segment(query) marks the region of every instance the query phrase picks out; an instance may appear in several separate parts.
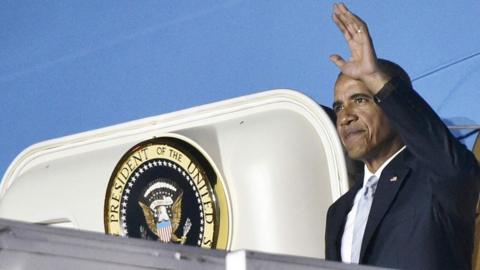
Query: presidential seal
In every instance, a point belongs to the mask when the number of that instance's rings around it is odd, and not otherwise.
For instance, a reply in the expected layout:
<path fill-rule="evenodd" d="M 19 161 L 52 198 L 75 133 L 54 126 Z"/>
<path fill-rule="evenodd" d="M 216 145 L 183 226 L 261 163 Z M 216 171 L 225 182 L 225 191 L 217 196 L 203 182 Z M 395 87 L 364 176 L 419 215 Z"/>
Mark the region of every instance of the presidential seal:
<path fill-rule="evenodd" d="M 141 142 L 129 150 L 120 160 L 113 172 L 107 189 L 104 210 L 105 233 L 122 236 L 148 239 L 168 243 L 175 243 L 210 248 L 228 249 L 229 240 L 229 207 L 222 179 L 213 165 L 201 151 L 185 138 L 175 135 L 170 135 Z"/>

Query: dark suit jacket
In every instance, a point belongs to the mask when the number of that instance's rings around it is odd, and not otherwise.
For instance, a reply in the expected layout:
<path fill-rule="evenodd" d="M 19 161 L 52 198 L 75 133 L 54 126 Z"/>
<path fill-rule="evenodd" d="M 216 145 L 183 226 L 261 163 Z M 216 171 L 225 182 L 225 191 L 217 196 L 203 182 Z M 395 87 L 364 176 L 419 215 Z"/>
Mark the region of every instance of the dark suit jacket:
<path fill-rule="evenodd" d="M 479 190 L 480 170 L 473 154 L 454 138 L 440 119 L 420 96 L 412 89 L 395 78 L 384 86 L 374 99 L 389 119 L 392 126 L 400 135 L 407 148 L 392 160 L 383 171 L 378 184 L 365 230 L 360 257 L 360 263 L 365 264 L 404 269 L 470 269 L 473 245 L 475 210 Z M 326 259 L 341 261 L 340 248 L 346 217 L 352 206 L 356 192 L 361 188 L 363 175 L 359 175 L 356 184 L 330 207 L 327 215 L 326 238 Z"/>

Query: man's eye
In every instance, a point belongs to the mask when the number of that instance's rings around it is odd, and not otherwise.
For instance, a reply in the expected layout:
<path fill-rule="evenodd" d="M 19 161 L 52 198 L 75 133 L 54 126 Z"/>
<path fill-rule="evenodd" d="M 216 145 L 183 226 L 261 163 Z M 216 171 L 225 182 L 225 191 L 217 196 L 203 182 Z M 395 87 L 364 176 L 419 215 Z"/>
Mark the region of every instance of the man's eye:
<path fill-rule="evenodd" d="M 343 105 L 337 105 L 333 107 L 333 109 L 334 113 L 338 113 L 339 112 L 343 109 Z"/>
<path fill-rule="evenodd" d="M 363 103 L 367 101 L 368 100 L 364 97 L 356 97 L 354 101 L 357 103 Z"/>

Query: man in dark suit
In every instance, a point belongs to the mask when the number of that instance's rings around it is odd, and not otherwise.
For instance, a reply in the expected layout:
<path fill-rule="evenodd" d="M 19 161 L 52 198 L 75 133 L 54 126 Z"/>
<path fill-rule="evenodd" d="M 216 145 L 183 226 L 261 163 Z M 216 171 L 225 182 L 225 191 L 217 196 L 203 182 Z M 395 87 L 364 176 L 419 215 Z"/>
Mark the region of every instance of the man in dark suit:
<path fill-rule="evenodd" d="M 344 4 L 336 4 L 332 18 L 344 35 L 351 52 L 351 58 L 347 61 L 337 55 L 329 57 L 341 71 L 335 86 L 333 109 L 337 117 L 337 129 L 343 145 L 351 158 L 364 162 L 364 173 L 358 177 L 354 186 L 331 206 L 327 215 L 326 240 L 326 259 L 339 261 L 405 269 L 471 269 L 471 259 L 473 246 L 475 207 L 478 197 L 480 177 L 480 169 L 472 153 L 455 139 L 441 120 L 429 106 L 412 88 L 408 75 L 396 64 L 376 57 L 367 26 L 362 20 L 348 10 Z"/>

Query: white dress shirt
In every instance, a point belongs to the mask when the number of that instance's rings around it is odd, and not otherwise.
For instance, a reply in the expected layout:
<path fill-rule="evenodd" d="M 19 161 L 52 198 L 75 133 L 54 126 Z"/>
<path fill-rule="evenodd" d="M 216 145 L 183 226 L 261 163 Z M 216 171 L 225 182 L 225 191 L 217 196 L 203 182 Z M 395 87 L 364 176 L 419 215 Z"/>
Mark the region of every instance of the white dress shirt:
<path fill-rule="evenodd" d="M 369 171 L 366 165 L 364 165 L 364 172 L 363 185 L 361 189 L 356 194 L 352 208 L 348 214 L 342 238 L 341 247 L 341 254 L 342 262 L 347 263 L 358 263 L 358 261 L 353 262 L 351 257 L 352 253 L 353 232 L 354 230 L 355 219 L 357 211 L 358 203 L 360 199 L 360 194 L 364 193 L 365 184 L 372 175 L 376 176 L 377 182 L 380 177 L 383 170 L 398 154 L 406 148 L 406 146 L 404 146 L 400 149 L 380 166 L 378 170 L 374 173 Z"/>

